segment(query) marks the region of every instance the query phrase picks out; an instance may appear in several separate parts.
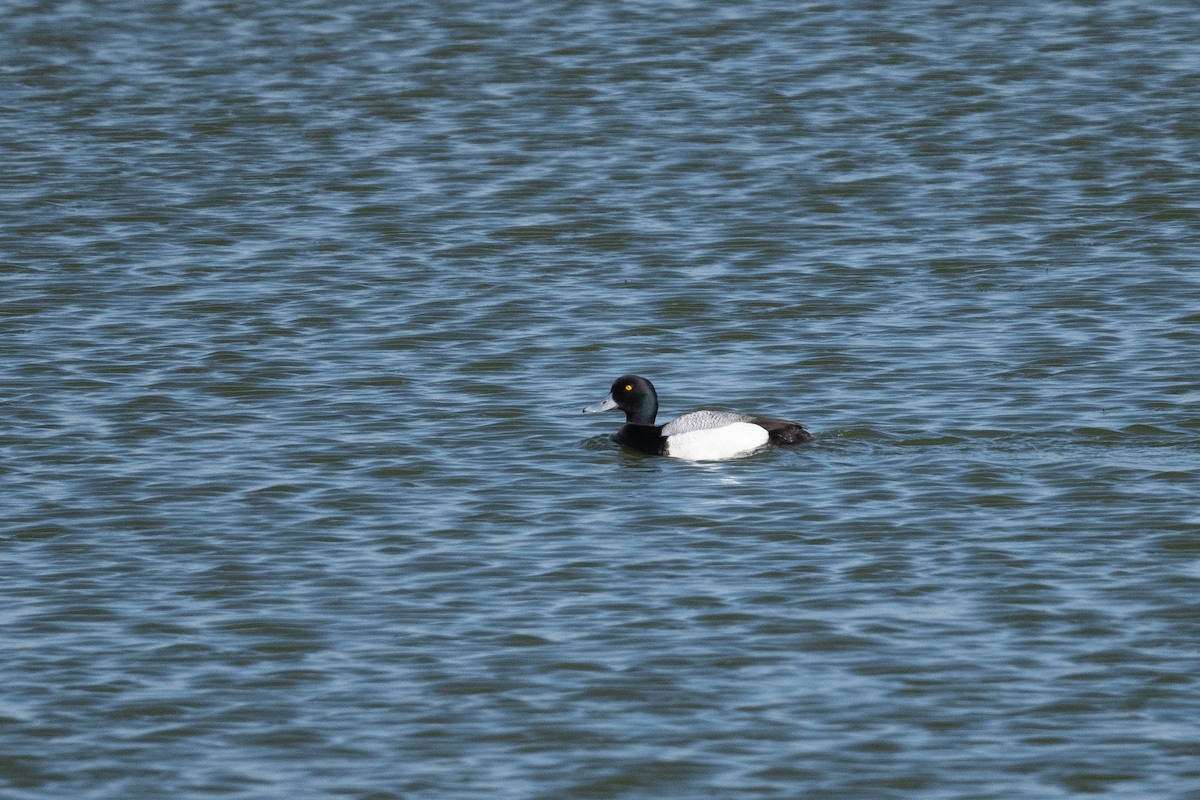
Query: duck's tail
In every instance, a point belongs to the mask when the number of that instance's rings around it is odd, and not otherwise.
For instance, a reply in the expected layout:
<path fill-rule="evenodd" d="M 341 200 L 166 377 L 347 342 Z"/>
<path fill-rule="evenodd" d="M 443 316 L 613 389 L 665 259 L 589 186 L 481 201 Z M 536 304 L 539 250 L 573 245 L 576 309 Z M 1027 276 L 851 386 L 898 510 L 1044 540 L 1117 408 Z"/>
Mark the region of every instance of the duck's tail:
<path fill-rule="evenodd" d="M 767 430 L 769 443 L 776 445 L 792 445 L 811 441 L 817 438 L 799 423 L 776 418 L 760 417 L 753 417 L 749 420 Z"/>

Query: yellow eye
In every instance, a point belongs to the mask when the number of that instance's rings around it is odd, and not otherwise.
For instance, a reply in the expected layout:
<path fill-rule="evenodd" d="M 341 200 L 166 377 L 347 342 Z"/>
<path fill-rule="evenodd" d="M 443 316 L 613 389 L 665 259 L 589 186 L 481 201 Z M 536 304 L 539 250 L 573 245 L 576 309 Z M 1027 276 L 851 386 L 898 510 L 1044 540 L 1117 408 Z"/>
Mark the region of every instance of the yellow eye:
<path fill-rule="evenodd" d="M 633 388 L 631 384 L 628 384 L 624 387 L 626 391 L 632 391 L 632 387 Z"/>

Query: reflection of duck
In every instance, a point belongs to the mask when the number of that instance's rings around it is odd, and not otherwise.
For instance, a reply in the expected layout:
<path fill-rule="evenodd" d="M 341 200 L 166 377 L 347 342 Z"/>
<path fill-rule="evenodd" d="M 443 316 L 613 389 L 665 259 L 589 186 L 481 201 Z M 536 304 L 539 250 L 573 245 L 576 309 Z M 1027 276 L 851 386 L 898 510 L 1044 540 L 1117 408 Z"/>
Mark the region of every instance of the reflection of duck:
<path fill-rule="evenodd" d="M 665 425 L 656 426 L 654 422 L 658 408 L 657 394 L 650 381 L 638 375 L 623 375 L 614 381 L 609 396 L 599 403 L 584 408 L 586 414 L 618 408 L 626 413 L 626 421 L 615 436 L 616 442 L 647 453 L 691 460 L 719 460 L 745 455 L 765 445 L 788 445 L 814 440 L 814 436 L 798 423 L 781 419 L 718 411 L 698 411 L 684 415 Z"/>

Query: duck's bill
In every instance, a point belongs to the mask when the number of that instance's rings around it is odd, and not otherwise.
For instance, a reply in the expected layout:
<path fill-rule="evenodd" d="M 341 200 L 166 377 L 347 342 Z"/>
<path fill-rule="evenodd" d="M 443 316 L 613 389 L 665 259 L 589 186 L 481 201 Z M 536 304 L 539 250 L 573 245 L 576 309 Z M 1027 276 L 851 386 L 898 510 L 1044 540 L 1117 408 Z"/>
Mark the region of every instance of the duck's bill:
<path fill-rule="evenodd" d="M 597 413 L 617 408 L 617 404 L 610 393 L 605 399 L 598 403 L 588 406 L 583 409 L 583 413 Z"/>

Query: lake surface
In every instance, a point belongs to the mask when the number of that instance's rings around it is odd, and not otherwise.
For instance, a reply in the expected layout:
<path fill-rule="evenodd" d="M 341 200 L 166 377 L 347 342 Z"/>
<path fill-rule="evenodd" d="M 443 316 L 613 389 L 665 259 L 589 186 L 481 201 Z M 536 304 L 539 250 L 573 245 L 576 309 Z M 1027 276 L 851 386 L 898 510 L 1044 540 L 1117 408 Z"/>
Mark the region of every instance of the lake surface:
<path fill-rule="evenodd" d="M 4 798 L 539 798 L 1200 798 L 1200 18 L 1187 4 L 1130 2 L 976 4 L 747 2 L 228 3 L 183 2 L 5 2 L 0 17 L 0 790 Z M 814 444 L 705 465 L 636 455 L 611 442 L 620 415 L 581 416 L 623 371 L 644 374 L 658 385 L 664 419 L 706 406 L 799 419 L 821 437 Z"/>

